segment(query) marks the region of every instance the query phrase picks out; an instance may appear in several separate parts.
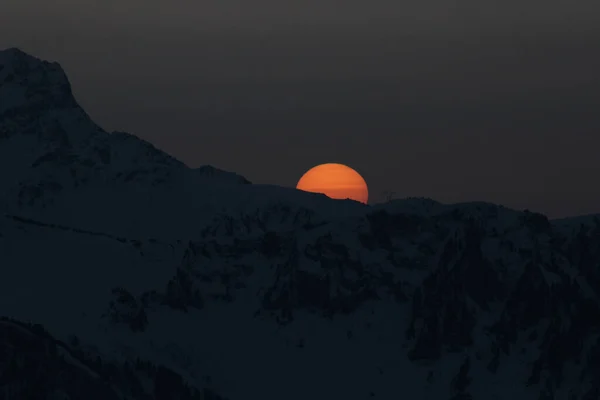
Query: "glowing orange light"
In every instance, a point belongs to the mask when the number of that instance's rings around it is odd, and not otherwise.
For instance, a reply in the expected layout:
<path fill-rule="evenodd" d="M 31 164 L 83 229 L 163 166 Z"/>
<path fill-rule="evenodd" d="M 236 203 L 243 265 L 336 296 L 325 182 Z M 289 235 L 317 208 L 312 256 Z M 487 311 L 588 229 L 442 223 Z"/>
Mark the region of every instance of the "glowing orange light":
<path fill-rule="evenodd" d="M 366 204 L 368 200 L 368 188 L 366 183 L 360 174 L 353 169 L 342 164 L 332 163 L 328 163 L 313 167 L 304 174 L 298 182 L 296 188 L 305 191 L 324 194 L 333 199 L 350 199 L 361 202 Z"/>

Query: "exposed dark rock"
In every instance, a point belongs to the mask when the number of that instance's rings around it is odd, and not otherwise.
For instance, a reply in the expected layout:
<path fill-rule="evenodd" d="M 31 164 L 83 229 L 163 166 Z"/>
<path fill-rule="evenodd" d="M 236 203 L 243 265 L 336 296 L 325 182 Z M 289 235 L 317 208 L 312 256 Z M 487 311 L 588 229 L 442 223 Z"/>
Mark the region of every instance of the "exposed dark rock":
<path fill-rule="evenodd" d="M 133 295 L 123 288 L 116 288 L 111 291 L 116 296 L 115 300 L 110 302 L 108 316 L 113 323 L 124 323 L 134 332 L 143 332 L 148 324 L 148 318 L 143 305 Z"/>

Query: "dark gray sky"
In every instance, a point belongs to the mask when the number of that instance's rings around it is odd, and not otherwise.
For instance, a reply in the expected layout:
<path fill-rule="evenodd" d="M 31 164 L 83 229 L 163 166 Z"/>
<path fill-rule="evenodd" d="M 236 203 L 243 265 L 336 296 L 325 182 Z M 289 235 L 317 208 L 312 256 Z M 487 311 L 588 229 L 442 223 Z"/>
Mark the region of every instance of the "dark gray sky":
<path fill-rule="evenodd" d="M 600 212 L 600 2 L 596 0 L 407 0 L 283 0 L 55 0 L 3 0 L 0 15 L 0 48 L 16 46 L 39 57 L 60 62 L 70 78 L 77 99 L 95 120 L 107 130 L 124 130 L 140 136 L 194 167 L 207 164 L 241 173 L 254 182 L 294 186 L 304 171 L 321 162 L 340 162 L 359 170 L 369 185 L 371 202 L 383 200 L 383 191 L 394 191 L 397 197 L 426 196 L 445 202 L 483 200 L 543 212 L 554 217 Z"/>

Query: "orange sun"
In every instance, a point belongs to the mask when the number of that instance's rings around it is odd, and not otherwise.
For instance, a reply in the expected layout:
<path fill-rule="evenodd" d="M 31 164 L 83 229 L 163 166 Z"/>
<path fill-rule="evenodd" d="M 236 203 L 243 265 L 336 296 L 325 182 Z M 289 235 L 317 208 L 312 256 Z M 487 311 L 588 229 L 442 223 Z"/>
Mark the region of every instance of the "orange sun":
<path fill-rule="evenodd" d="M 350 199 L 361 202 L 366 204 L 368 200 L 368 188 L 366 183 L 360 174 L 351 168 L 342 164 L 332 163 L 327 163 L 316 166 L 307 171 L 298 182 L 296 188 L 305 191 L 324 194 L 329 197 L 335 199 Z"/>

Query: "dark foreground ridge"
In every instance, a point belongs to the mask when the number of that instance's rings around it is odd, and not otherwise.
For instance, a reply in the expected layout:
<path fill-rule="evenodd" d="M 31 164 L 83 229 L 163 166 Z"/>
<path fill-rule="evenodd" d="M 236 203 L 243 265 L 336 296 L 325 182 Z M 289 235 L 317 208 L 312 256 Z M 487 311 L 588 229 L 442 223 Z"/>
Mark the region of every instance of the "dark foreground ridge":
<path fill-rule="evenodd" d="M 64 399 L 119 400 L 127 398 L 155 400 L 227 400 L 206 388 L 201 392 L 185 384 L 181 376 L 168 368 L 139 359 L 132 363 L 127 362 L 121 363 L 103 361 L 100 356 L 87 353 L 80 347 L 77 337 L 73 336 L 68 344 L 55 339 L 39 324 L 28 324 L 6 318 L 0 318 L 0 355 L 0 391 L 3 395 L 2 399 Z M 147 382 L 152 383 L 148 388 Z"/>

